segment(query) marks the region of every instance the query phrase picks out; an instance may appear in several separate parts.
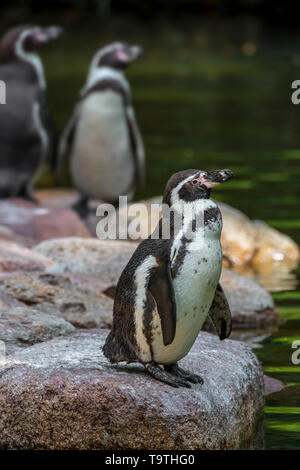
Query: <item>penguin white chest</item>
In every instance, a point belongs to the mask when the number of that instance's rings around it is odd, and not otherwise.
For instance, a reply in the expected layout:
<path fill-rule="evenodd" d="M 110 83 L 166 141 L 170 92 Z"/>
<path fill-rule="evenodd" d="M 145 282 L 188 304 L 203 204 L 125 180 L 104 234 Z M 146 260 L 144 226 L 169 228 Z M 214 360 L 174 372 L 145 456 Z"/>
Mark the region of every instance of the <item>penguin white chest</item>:
<path fill-rule="evenodd" d="M 194 248 L 191 249 L 187 248 L 184 260 L 178 274 L 173 281 L 177 310 L 177 331 L 182 330 L 187 340 L 197 335 L 205 320 L 214 296 L 216 287 L 220 277 L 222 254 L 220 243 L 210 241 L 209 245 L 201 246 L 198 250 Z"/>
<path fill-rule="evenodd" d="M 174 363 L 182 358 L 188 353 L 196 339 L 210 309 L 220 277 L 222 260 L 222 251 L 220 241 L 220 233 L 222 224 L 221 218 L 213 224 L 204 228 L 204 238 L 197 241 L 195 240 L 185 245 L 184 238 L 174 241 L 175 250 L 173 250 L 173 259 L 171 259 L 171 266 L 175 296 L 176 304 L 176 331 L 174 339 L 170 345 L 165 346 L 161 337 L 157 333 L 153 343 L 154 360 L 159 363 L 166 364 Z"/>
<path fill-rule="evenodd" d="M 120 194 L 126 194 L 131 187 L 134 179 L 134 162 L 126 118 L 125 108 L 120 94 L 110 90 L 106 90 L 92 93 L 85 98 L 81 106 L 80 115 L 73 144 L 71 169 L 75 184 L 83 194 L 90 195 L 96 198 L 114 201 Z"/>

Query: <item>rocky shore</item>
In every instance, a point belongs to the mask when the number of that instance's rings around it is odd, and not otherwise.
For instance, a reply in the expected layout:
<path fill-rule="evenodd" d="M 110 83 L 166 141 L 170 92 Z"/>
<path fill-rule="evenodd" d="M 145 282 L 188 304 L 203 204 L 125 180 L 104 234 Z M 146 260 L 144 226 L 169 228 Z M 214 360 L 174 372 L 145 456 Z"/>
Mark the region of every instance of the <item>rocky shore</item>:
<path fill-rule="evenodd" d="M 210 333 L 202 332 L 190 353 L 181 363 L 204 377 L 204 385 L 178 391 L 149 377 L 139 365 L 111 366 L 102 355 L 101 348 L 112 320 L 113 298 L 119 276 L 136 247 L 136 241 L 110 241 L 98 240 L 92 236 L 96 221 L 83 221 L 67 206 L 74 195 L 63 193 L 50 197 L 44 192 L 43 204 L 28 203 L 21 200 L 0 201 L 0 387 L 0 449 L 263 449 L 263 395 L 280 389 L 282 384 L 269 378 L 264 381 L 261 366 L 248 345 L 231 339 L 220 342 L 208 320 L 204 328 Z M 224 260 L 221 281 L 231 308 L 234 332 L 249 329 L 276 328 L 280 318 L 272 297 L 257 281 L 239 273 L 247 270 L 272 273 L 276 266 L 287 271 L 299 261 L 299 249 L 291 239 L 258 221 L 251 221 L 237 210 L 221 204 L 224 222 L 222 241 Z"/>

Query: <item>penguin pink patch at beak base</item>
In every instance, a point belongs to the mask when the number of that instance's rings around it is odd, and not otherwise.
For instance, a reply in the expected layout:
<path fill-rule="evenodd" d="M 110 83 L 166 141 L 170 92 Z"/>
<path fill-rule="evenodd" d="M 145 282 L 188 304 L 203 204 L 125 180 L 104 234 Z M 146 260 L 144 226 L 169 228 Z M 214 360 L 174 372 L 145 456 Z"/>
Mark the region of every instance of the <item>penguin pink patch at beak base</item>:
<path fill-rule="evenodd" d="M 42 44 L 47 42 L 48 38 L 47 37 L 43 32 L 41 29 L 38 29 L 34 31 L 32 35 L 33 39 L 38 43 Z"/>
<path fill-rule="evenodd" d="M 198 178 L 199 182 L 207 188 L 210 189 L 220 184 L 219 182 L 215 182 L 207 181 L 205 179 L 205 173 L 200 173 L 199 177 Z"/>

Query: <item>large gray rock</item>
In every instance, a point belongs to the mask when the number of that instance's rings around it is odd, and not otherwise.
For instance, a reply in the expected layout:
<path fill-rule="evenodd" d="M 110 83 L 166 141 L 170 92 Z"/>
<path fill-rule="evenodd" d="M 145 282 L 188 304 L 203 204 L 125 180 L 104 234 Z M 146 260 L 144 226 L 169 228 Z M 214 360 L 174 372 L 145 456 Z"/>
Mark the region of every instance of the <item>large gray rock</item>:
<path fill-rule="evenodd" d="M 191 389 L 175 389 L 148 376 L 140 365 L 127 365 L 113 366 L 108 363 L 101 351 L 107 332 L 94 330 L 78 332 L 66 338 L 62 337 L 30 347 L 9 357 L 9 361 L 0 370 L 0 449 L 127 449 L 175 450 L 218 449 L 263 449 L 263 396 L 264 386 L 262 369 L 257 359 L 248 346 L 240 342 L 227 340 L 220 342 L 215 336 L 202 332 L 187 357 L 181 361 L 182 365 L 202 375 L 204 379 L 204 385 L 193 385 Z"/>
<path fill-rule="evenodd" d="M 44 206 L 47 207 L 52 208 L 69 209 L 72 205 L 78 201 L 79 195 L 77 191 L 71 188 L 61 188 L 55 187 L 57 188 L 48 188 L 36 189 L 34 193 L 35 198 Z"/>
<path fill-rule="evenodd" d="M 24 307 L 11 307 L 9 308 L 0 309 L 0 340 L 5 342 L 6 350 L 6 354 L 11 354 L 19 350 L 40 342 L 46 341 L 58 336 L 67 335 L 72 333 L 76 330 L 72 325 L 64 320 L 37 310 L 31 309 Z"/>
<path fill-rule="evenodd" d="M 58 237 L 77 236 L 86 237 L 90 237 L 90 234 L 86 227 L 75 212 L 69 209 L 61 209 L 45 207 L 33 202 L 28 201 L 18 198 L 14 198 L 0 201 L 0 224 L 10 229 L 16 234 L 28 240 L 32 240 L 32 245 L 43 240 Z"/>
<path fill-rule="evenodd" d="M 99 288 L 103 291 L 108 288 L 116 285 L 119 277 L 123 269 L 128 262 L 137 245 L 126 241 L 105 241 L 94 239 L 84 239 L 77 237 L 69 237 L 71 238 L 55 239 L 46 241 L 37 245 L 33 250 L 37 253 L 46 256 L 53 260 L 56 264 L 48 272 L 62 273 L 75 275 L 75 281 L 82 282 L 86 279 L 86 286 L 90 285 L 91 288 Z"/>
<path fill-rule="evenodd" d="M 287 271 L 296 267 L 300 257 L 300 250 L 296 243 L 288 236 L 270 227 L 262 221 L 252 221 L 247 216 L 237 209 L 229 205 L 222 202 L 216 201 L 221 211 L 223 219 L 223 228 L 221 236 L 221 240 L 223 251 L 223 263 L 224 267 L 233 268 L 238 270 L 251 268 L 256 274 L 272 273 L 278 269 Z M 141 239 L 145 238 L 154 230 L 156 223 L 156 212 L 151 210 L 151 206 L 161 204 L 161 197 L 155 197 L 144 201 L 139 201 L 147 210 L 146 215 L 139 214 Z M 135 216 L 129 216 L 136 202 L 133 202 L 118 212 L 122 217 L 127 216 L 128 226 L 131 224 Z M 100 219 L 95 216 L 91 217 L 89 221 L 89 227 L 95 235 L 96 226 Z M 128 233 L 128 238 L 130 241 L 130 233 Z M 91 228 L 91 221 L 94 225 Z"/>
<path fill-rule="evenodd" d="M 299 247 L 290 237 L 280 232 L 269 226 L 264 222 L 260 220 L 254 220 L 252 223 L 256 231 L 255 244 L 255 250 L 252 261 L 256 271 L 261 275 L 267 275 L 271 277 L 279 270 L 283 273 L 284 271 L 287 272 L 293 269 L 297 266 L 299 259 Z"/>
<path fill-rule="evenodd" d="M 222 213 L 223 221 L 222 243 L 224 255 L 224 267 L 233 268 L 238 270 L 251 268 L 257 274 L 273 273 L 279 269 L 285 271 L 295 268 L 300 258 L 299 246 L 289 237 L 270 227 L 262 221 L 253 221 L 239 210 L 227 204 L 217 201 Z M 76 191 L 68 189 L 53 189 L 51 190 L 41 190 L 36 193 L 37 197 L 42 200 L 44 205 L 52 208 L 56 207 L 63 208 L 69 207 L 78 197 Z M 141 218 L 142 222 L 141 236 L 145 238 L 152 232 L 155 226 L 155 216 L 150 210 L 152 204 L 160 204 L 162 197 L 158 196 L 147 200 L 137 201 L 138 203 L 142 203 L 148 210 L 147 216 Z M 94 237 L 96 234 L 96 227 L 100 220 L 96 215 L 96 207 L 102 201 L 92 201 L 90 215 L 83 220 Z M 128 204 L 128 210 L 131 211 L 133 206 L 136 202 Z M 128 224 L 132 223 L 133 217 L 128 216 Z M 123 208 L 121 213 L 125 213 Z"/>
<path fill-rule="evenodd" d="M 11 241 L 23 246 L 31 246 L 34 244 L 34 240 L 28 237 L 24 237 L 20 235 L 18 235 L 11 229 L 5 226 L 1 225 L 0 226 L 0 240 Z"/>
<path fill-rule="evenodd" d="M 55 264 L 52 260 L 25 247 L 13 242 L 4 240 L 0 240 L 0 277 L 2 277 L 8 273 L 23 271 L 44 271 L 48 268 Z"/>
<path fill-rule="evenodd" d="M 27 273 L 8 279 L 0 280 L 0 299 L 2 293 L 18 302 L 21 305 L 38 309 L 45 313 L 60 317 L 71 323 L 78 328 L 106 328 L 111 325 L 113 304 L 112 300 L 100 292 L 99 293 L 78 287 L 69 280 L 61 276 L 57 276 L 49 274 L 43 274 Z"/>
<path fill-rule="evenodd" d="M 220 281 L 229 303 L 232 315 L 233 323 L 233 327 L 261 328 L 278 324 L 280 319 L 279 313 L 274 303 L 272 296 L 262 287 L 255 281 L 245 276 L 238 274 L 233 271 L 223 268 Z"/>
<path fill-rule="evenodd" d="M 56 264 L 47 270 L 51 272 L 66 273 L 71 278 L 72 282 L 92 290 L 100 290 L 113 297 L 115 288 L 122 270 L 128 262 L 137 245 L 129 242 L 121 241 L 108 241 L 74 238 L 48 240 L 36 246 L 34 251 L 52 259 Z M 278 324 L 279 316 L 271 295 L 255 281 L 247 277 L 223 268 L 221 280 L 231 307 L 234 327 L 263 327 L 269 325 Z"/>
<path fill-rule="evenodd" d="M 249 263 L 252 259 L 255 247 L 255 241 L 256 231 L 248 217 L 240 211 L 224 203 L 217 201 L 219 207 L 221 211 L 223 220 L 223 228 L 221 236 L 221 240 L 223 252 L 223 264 L 227 267 L 242 266 Z"/>

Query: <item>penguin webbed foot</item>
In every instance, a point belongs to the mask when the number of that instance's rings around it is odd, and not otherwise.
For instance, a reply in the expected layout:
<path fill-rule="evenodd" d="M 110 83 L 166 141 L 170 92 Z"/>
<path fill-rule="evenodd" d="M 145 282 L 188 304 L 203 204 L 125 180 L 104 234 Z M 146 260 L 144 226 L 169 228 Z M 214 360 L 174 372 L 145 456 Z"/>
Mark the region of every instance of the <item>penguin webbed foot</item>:
<path fill-rule="evenodd" d="M 23 198 L 24 199 L 30 202 L 37 203 L 39 202 L 38 199 L 33 196 L 34 195 L 29 194 L 28 195 L 24 195 Z"/>
<path fill-rule="evenodd" d="M 166 370 L 162 369 L 159 365 L 152 361 L 153 362 L 145 363 L 143 364 L 146 369 L 150 375 L 160 381 L 176 388 L 181 387 L 191 388 L 191 386 L 188 381 L 184 378 L 179 376 L 176 376 L 170 373 Z"/>
<path fill-rule="evenodd" d="M 203 380 L 202 377 L 178 366 L 178 364 L 173 364 L 165 366 L 165 369 L 172 375 L 176 377 L 179 377 L 184 379 L 195 384 L 203 384 Z"/>
<path fill-rule="evenodd" d="M 34 196 L 33 191 L 33 187 L 31 182 L 28 183 L 22 187 L 18 195 L 18 197 L 20 197 L 26 200 L 32 202 L 37 203 L 39 202 L 37 198 Z"/>
<path fill-rule="evenodd" d="M 88 202 L 88 198 L 84 197 L 80 197 L 72 206 L 72 209 L 83 219 L 88 216 L 89 212 Z"/>

